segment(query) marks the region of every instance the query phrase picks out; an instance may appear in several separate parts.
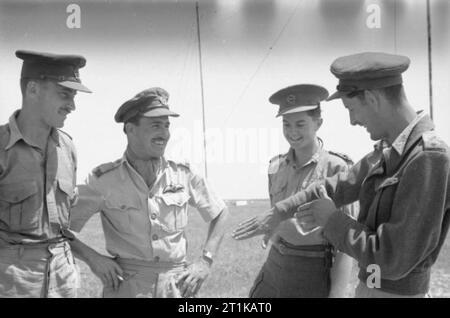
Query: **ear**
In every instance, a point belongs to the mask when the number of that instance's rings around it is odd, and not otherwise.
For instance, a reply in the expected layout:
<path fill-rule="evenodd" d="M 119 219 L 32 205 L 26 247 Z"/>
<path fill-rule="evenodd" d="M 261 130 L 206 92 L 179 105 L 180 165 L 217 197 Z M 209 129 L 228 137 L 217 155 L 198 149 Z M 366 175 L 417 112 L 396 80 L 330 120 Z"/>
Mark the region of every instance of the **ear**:
<path fill-rule="evenodd" d="M 316 127 L 316 131 L 321 127 L 323 123 L 323 119 L 321 118 L 317 118 L 319 119 L 316 119 L 317 126 Z"/>
<path fill-rule="evenodd" d="M 134 132 L 134 125 L 132 123 L 128 122 L 125 125 L 125 131 L 128 135 L 128 133 L 133 134 Z"/>
<path fill-rule="evenodd" d="M 40 90 L 39 83 L 33 80 L 29 80 L 31 81 L 28 81 L 26 87 L 25 92 L 26 90 L 26 95 L 36 95 L 38 94 Z"/>
<path fill-rule="evenodd" d="M 364 90 L 364 94 L 366 103 L 367 104 L 373 109 L 378 111 L 380 107 L 379 99 L 377 94 L 372 90 Z"/>

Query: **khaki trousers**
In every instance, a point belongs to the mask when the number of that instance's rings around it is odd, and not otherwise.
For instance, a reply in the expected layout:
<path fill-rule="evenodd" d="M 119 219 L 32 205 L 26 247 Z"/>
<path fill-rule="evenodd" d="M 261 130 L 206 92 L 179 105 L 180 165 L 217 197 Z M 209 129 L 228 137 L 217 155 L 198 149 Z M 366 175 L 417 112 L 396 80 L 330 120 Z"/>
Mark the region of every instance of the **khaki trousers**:
<path fill-rule="evenodd" d="M 5 298 L 62 298 L 72 298 L 77 296 L 77 289 L 79 285 L 79 279 L 74 260 L 68 243 L 65 242 L 37 246 L 21 245 L 12 245 L 0 244 L 0 297 Z"/>
<path fill-rule="evenodd" d="M 124 272 L 124 279 L 120 284 L 118 290 L 115 290 L 111 287 L 103 287 L 103 298 L 181 298 L 181 294 L 176 284 L 177 275 L 184 271 L 186 267 L 186 263 L 181 263 L 177 264 L 161 262 L 151 262 L 138 260 L 118 258 L 117 261 Z"/>

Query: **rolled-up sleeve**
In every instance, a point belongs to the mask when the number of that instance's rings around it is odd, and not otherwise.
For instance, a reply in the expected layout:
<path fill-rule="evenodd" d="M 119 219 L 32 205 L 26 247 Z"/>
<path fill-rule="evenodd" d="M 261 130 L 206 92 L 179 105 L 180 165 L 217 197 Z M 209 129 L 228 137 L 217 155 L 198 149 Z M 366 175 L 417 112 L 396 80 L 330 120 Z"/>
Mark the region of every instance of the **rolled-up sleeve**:
<path fill-rule="evenodd" d="M 72 207 L 70 213 L 70 229 L 76 232 L 80 232 L 89 219 L 96 213 L 100 211 L 104 203 L 104 197 L 98 189 L 98 185 L 95 176 L 89 175 L 84 184 L 77 185 L 77 199 L 75 203 Z"/>
<path fill-rule="evenodd" d="M 189 189 L 190 195 L 189 204 L 196 208 L 199 212 L 205 222 L 209 222 L 216 218 L 220 213 L 226 206 L 223 200 L 219 198 L 211 187 L 205 179 L 197 174 L 191 173 L 189 180 Z"/>

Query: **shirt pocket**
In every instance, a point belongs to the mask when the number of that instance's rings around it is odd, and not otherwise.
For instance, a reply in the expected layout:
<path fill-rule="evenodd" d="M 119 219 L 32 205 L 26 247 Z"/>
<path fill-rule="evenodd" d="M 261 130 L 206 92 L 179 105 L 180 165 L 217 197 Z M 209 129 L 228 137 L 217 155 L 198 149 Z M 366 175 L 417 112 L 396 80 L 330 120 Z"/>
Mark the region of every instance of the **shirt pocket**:
<path fill-rule="evenodd" d="M 25 182 L 15 183 L 0 185 L 0 219 L 11 231 L 33 230 L 39 227 L 42 211 L 38 195 L 38 188 L 35 181 L 29 181 Z"/>
<path fill-rule="evenodd" d="M 69 212 L 71 207 L 74 202 L 75 195 L 73 183 L 71 181 L 63 179 L 58 179 L 57 182 L 56 201 L 57 203 L 58 217 L 61 225 L 68 226 L 69 222 Z"/>
<path fill-rule="evenodd" d="M 181 192 L 169 193 L 165 193 L 160 195 L 161 202 L 160 207 L 160 215 L 161 225 L 163 229 L 167 232 L 175 232 L 183 230 L 187 224 L 187 203 L 190 197 L 185 191 L 179 191 Z"/>
<path fill-rule="evenodd" d="M 376 200 L 373 200 L 376 202 L 375 211 L 376 211 L 375 218 L 373 221 L 376 225 L 387 222 L 390 219 L 393 202 L 400 180 L 398 177 L 395 176 L 384 179 L 376 188 Z"/>
<path fill-rule="evenodd" d="M 103 215 L 103 221 L 106 223 L 116 231 L 120 233 L 129 234 L 135 233 L 131 223 L 131 220 L 135 214 L 139 213 L 139 208 L 134 204 L 129 202 L 120 204 L 106 200 L 104 209 L 102 209 Z"/>
<path fill-rule="evenodd" d="M 383 190 L 385 188 L 396 185 L 399 183 L 399 178 L 397 177 L 389 177 L 391 178 L 387 178 L 381 182 L 382 183 L 378 186 L 377 191 Z"/>

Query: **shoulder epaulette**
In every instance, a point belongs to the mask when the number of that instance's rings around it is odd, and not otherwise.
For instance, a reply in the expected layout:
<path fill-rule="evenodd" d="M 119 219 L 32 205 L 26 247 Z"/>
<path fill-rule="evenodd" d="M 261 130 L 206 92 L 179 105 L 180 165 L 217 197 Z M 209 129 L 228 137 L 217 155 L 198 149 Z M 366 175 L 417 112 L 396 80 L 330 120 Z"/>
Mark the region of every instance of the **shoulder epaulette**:
<path fill-rule="evenodd" d="M 285 160 L 286 156 L 285 154 L 281 154 L 273 157 L 269 162 L 268 174 L 272 174 L 276 173 L 279 169 L 281 163 Z"/>
<path fill-rule="evenodd" d="M 72 140 L 74 139 L 66 132 L 60 129 L 58 129 L 58 132 L 62 133 L 68 137 Z"/>
<path fill-rule="evenodd" d="M 352 159 L 347 155 L 342 153 L 332 151 L 328 151 L 329 154 L 330 152 L 330 154 L 338 157 L 342 159 L 348 164 L 353 165 L 354 163 Z"/>
<path fill-rule="evenodd" d="M 93 169 L 93 174 L 98 178 L 107 172 L 111 171 L 112 170 L 120 165 L 121 159 L 115 160 L 117 161 L 102 164 Z"/>
<path fill-rule="evenodd" d="M 444 141 L 437 135 L 435 131 L 427 131 L 422 134 L 422 137 L 424 145 L 424 149 L 427 150 L 439 150 L 443 151 L 448 150 L 448 147 Z"/>

